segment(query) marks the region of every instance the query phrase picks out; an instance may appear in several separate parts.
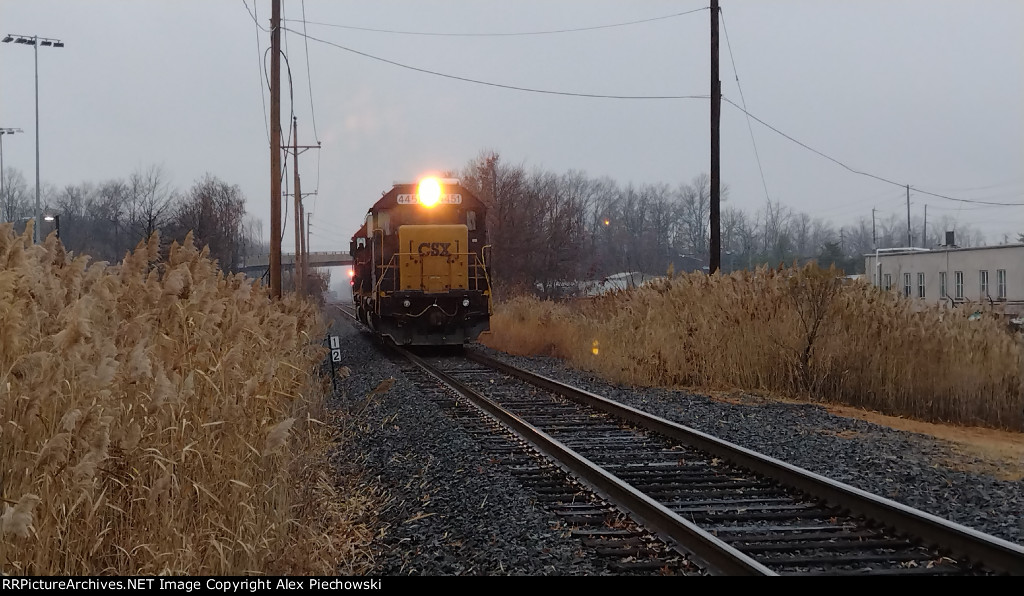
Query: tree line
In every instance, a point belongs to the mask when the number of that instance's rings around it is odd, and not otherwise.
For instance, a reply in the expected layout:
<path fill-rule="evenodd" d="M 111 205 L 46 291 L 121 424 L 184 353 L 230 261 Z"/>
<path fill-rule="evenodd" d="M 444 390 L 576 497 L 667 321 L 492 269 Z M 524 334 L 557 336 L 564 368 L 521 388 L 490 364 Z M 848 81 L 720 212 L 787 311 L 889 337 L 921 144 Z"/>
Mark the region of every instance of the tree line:
<path fill-rule="evenodd" d="M 127 176 L 97 183 L 85 182 L 60 188 L 47 184 L 41 186 L 40 192 L 44 213 L 59 215 L 60 238 L 66 249 L 81 254 L 87 254 L 98 260 L 118 262 L 141 241 L 147 240 L 154 232 L 160 232 L 161 242 L 165 246 L 174 241 L 181 242 L 191 230 L 196 246 L 208 248 L 210 256 L 218 261 L 224 271 L 233 272 L 245 256 L 267 252 L 262 240 L 261 222 L 246 213 L 244 195 L 237 185 L 232 185 L 208 173 L 199 179 L 183 192 L 172 186 L 166 173 L 160 166 L 138 169 Z M 0 218 L 23 230 L 27 221 L 35 217 L 35 193 L 19 170 L 7 167 L 3 173 L 3 190 L 0 194 Z M 40 230 L 44 237 L 56 228 L 56 222 L 43 222 Z"/>
<path fill-rule="evenodd" d="M 578 170 L 558 173 L 505 163 L 497 152 L 485 151 L 466 165 L 461 174 L 462 182 L 489 206 L 488 221 L 492 275 L 503 290 L 518 287 L 554 296 L 563 281 L 595 280 L 619 272 L 638 272 L 654 276 L 663 275 L 671 268 L 677 271 L 699 271 L 708 265 L 710 237 L 710 177 L 704 172 L 681 184 L 621 184 L 607 177 L 592 177 Z M 841 227 L 770 200 L 752 214 L 729 204 L 729 189 L 723 186 L 720 228 L 723 272 L 814 261 L 825 267 L 833 264 L 847 273 L 864 273 L 864 255 L 878 248 L 907 246 L 906 220 L 893 215 L 873 221 L 868 214 L 855 223 Z M 958 246 L 984 245 L 984 235 L 946 216 L 929 220 L 927 239 L 922 243 L 923 220 L 911 221 L 914 244 L 933 248 L 945 244 L 944 231 L 956 226 Z"/>

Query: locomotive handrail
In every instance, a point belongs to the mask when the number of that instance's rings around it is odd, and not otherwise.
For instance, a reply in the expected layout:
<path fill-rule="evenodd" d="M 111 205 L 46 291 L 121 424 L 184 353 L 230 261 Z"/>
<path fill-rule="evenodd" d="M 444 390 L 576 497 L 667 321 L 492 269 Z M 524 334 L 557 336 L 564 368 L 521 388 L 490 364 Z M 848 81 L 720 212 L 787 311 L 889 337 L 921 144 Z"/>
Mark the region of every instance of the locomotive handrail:
<path fill-rule="evenodd" d="M 380 315 L 380 301 L 378 300 L 381 288 L 388 272 L 394 270 L 396 274 L 392 278 L 392 291 L 398 291 L 398 267 L 394 261 L 404 256 L 412 256 L 423 257 L 419 252 L 395 252 L 385 265 L 382 255 L 379 275 L 374 286 L 375 306 L 375 313 Z M 468 288 L 472 291 L 481 291 L 479 280 L 479 272 L 482 271 L 484 284 L 483 291 L 487 291 L 488 303 L 488 315 L 493 313 L 490 279 L 485 263 L 476 252 L 469 251 L 464 253 L 451 253 L 456 257 L 463 256 L 471 258 L 471 266 L 476 272 L 471 276 L 473 287 Z M 450 269 L 453 261 L 449 260 Z M 449 272 L 449 279 L 453 275 Z"/>
<path fill-rule="evenodd" d="M 482 276 L 486 286 L 484 289 L 490 289 L 490 284 L 489 277 L 486 270 L 486 266 L 476 252 L 469 251 L 467 252 L 454 252 L 449 256 L 456 257 L 470 257 L 472 260 L 469 266 L 483 272 Z M 385 276 L 384 272 L 398 267 L 394 263 L 395 258 L 408 257 L 422 257 L 423 255 L 417 252 L 397 252 L 392 255 L 391 259 L 385 266 L 382 259 L 381 271 L 382 269 L 381 280 Z M 471 276 L 474 287 L 468 289 L 480 291 L 479 280 L 481 276 L 478 272 Z M 398 291 L 397 278 L 393 280 L 394 283 L 392 291 Z M 449 265 L 454 264 L 455 260 L 449 260 Z"/>

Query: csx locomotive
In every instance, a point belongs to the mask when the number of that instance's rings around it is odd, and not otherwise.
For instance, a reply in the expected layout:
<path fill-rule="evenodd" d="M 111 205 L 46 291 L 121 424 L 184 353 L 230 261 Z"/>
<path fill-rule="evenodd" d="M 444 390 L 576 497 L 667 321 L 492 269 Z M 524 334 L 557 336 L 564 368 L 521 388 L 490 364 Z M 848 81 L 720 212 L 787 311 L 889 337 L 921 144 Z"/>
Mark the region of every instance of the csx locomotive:
<path fill-rule="evenodd" d="M 376 332 L 401 345 L 458 345 L 475 340 L 481 332 L 488 330 L 491 311 L 491 292 L 486 256 L 486 206 L 457 180 L 429 177 L 417 183 L 397 184 L 370 208 L 364 223 L 351 239 L 353 300 L 359 319 Z"/>

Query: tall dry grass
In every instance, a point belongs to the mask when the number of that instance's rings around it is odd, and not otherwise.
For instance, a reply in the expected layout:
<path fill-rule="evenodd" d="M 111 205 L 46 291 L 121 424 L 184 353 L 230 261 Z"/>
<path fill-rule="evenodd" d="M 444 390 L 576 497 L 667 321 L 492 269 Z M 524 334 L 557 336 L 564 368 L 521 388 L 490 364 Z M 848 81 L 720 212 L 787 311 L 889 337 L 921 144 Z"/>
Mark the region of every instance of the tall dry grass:
<path fill-rule="evenodd" d="M 31 228 L 18 238 L 9 224 L 0 226 L 0 499 L 0 571 L 16 574 L 167 574 L 332 573 L 337 569 L 356 571 L 367 533 L 338 502 L 326 470 L 327 431 L 320 418 L 324 386 L 312 373 L 325 354 L 318 344 L 325 327 L 313 305 L 290 298 L 273 303 L 264 289 L 241 276 L 224 276 L 190 238 L 171 247 L 166 262 L 160 262 L 157 237 L 141 245 L 118 266 L 68 258 L 52 234 L 43 245 L 31 245 Z"/>
<path fill-rule="evenodd" d="M 586 301 L 563 305 L 521 297 L 499 306 L 491 323 L 492 333 L 482 338 L 489 346 L 514 353 L 556 355 L 615 381 L 639 385 L 758 390 L 866 408 L 924 420 L 1024 430 L 1024 347 L 995 316 L 969 322 L 966 309 L 915 308 L 913 301 L 862 283 L 843 285 L 836 273 L 812 265 L 800 269 L 762 270 L 721 275 L 685 275 Z"/>

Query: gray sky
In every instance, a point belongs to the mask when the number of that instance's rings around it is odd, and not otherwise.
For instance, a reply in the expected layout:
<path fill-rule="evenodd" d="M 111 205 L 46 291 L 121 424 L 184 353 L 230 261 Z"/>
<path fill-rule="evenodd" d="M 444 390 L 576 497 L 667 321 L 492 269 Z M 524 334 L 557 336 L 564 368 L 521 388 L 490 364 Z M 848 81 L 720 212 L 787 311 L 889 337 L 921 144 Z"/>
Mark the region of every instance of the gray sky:
<path fill-rule="evenodd" d="M 791 136 L 859 170 L 953 197 L 1024 204 L 1024 1 L 912 0 L 779 1 L 722 0 L 722 8 L 748 110 Z M 58 186 L 127 176 L 135 169 L 161 164 L 180 190 L 207 171 L 244 189 L 249 211 L 269 225 L 269 148 L 260 82 L 262 58 L 270 35 L 258 31 L 241 0 L 0 0 L 0 32 L 62 39 L 67 47 L 38 49 L 42 179 Z M 343 250 L 366 210 L 395 180 L 412 180 L 429 171 L 461 168 L 484 148 L 499 151 L 506 161 L 561 172 L 574 168 L 621 182 L 677 184 L 709 169 L 708 100 L 655 100 L 591 99 L 527 93 L 467 83 L 410 71 L 309 40 L 309 74 L 303 38 L 288 32 L 285 47 L 291 66 L 301 143 L 314 144 L 309 85 L 320 140 L 319 197 L 306 199 L 313 216 L 312 250 Z M 551 35 L 484 37 L 409 36 L 308 24 L 309 35 L 410 66 L 508 85 L 569 92 L 620 95 L 699 95 L 709 93 L 709 12 L 702 12 L 624 27 Z M 431 32 L 517 32 L 586 27 L 657 17 L 708 6 L 705 1 L 343 1 L 306 0 L 306 20 L 358 27 Z M 907 216 L 903 189 L 849 172 L 753 122 L 753 129 L 771 199 L 842 226 L 869 214 Z M 25 134 L 4 137 L 4 161 L 34 181 L 33 55 L 30 46 L 0 43 L 0 126 L 24 128 Z M 722 178 L 731 190 L 730 203 L 753 213 L 766 199 L 743 113 L 722 103 Z M 915 215 L 928 203 L 929 221 L 948 213 L 983 230 L 991 242 L 1024 231 L 1024 207 L 983 208 L 912 194 Z M 723 96 L 741 103 L 724 34 L 720 43 Z M 317 188 L 317 157 L 313 151 L 301 157 L 304 191 Z M 286 18 L 301 19 L 301 0 L 283 0 Z M 254 0 L 261 25 L 269 23 L 270 0 Z M 285 70 L 282 112 L 290 112 Z M 285 26 L 301 31 L 303 23 L 290 20 Z"/>

